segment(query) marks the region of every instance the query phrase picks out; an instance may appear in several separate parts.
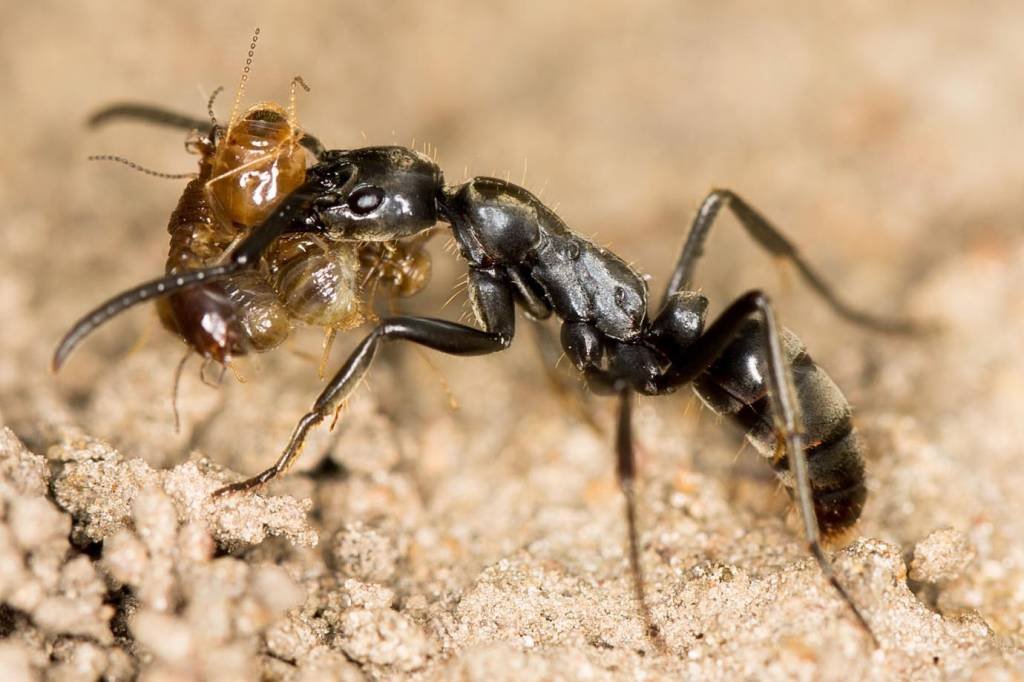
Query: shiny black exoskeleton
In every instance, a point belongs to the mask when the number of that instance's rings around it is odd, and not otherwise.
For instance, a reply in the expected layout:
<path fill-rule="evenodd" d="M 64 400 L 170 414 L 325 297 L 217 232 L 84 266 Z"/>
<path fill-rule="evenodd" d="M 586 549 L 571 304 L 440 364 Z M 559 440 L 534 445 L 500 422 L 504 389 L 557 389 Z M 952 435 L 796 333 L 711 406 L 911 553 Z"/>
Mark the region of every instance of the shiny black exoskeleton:
<path fill-rule="evenodd" d="M 859 516 L 865 499 L 864 468 L 846 399 L 825 372 L 812 361 L 795 335 L 779 327 L 769 298 L 759 290 L 744 294 L 706 326 L 707 298 L 691 289 L 694 267 L 720 207 L 728 205 L 750 235 L 770 253 L 790 260 L 812 287 L 837 313 L 858 324 L 886 331 L 905 331 L 909 326 L 862 313 L 847 307 L 766 219 L 729 190 L 714 190 L 701 205 L 660 305 L 650 308 L 646 280 L 616 255 L 571 231 L 554 212 L 526 189 L 495 178 L 477 178 L 458 186 L 445 185 L 440 168 L 426 156 L 402 147 L 382 147 L 326 151 L 311 137 L 319 157 L 300 186 L 232 252 L 230 262 L 197 271 L 182 272 L 145 283 L 113 298 L 82 319 L 64 338 L 53 359 L 56 368 L 89 331 L 129 306 L 256 265 L 264 249 L 282 233 L 311 232 L 330 240 L 382 241 L 411 237 L 441 222 L 448 223 L 469 270 L 469 295 L 479 328 L 428 317 L 399 316 L 383 319 L 359 344 L 300 421 L 277 464 L 256 477 L 224 488 L 220 493 L 253 488 L 284 472 L 298 455 L 309 429 L 334 414 L 367 372 L 382 342 L 401 339 L 453 355 L 481 355 L 506 349 L 514 338 L 516 305 L 532 318 L 560 318 L 563 350 L 595 393 L 618 395 L 620 402 L 617 440 L 618 476 L 626 497 L 631 559 L 639 602 L 648 625 L 636 530 L 631 394 L 662 395 L 690 383 L 707 406 L 737 422 L 771 463 L 798 502 L 810 548 L 824 572 L 866 629 L 868 625 L 836 578 L 819 542 L 820 529 L 829 534 L 849 528 Z"/>

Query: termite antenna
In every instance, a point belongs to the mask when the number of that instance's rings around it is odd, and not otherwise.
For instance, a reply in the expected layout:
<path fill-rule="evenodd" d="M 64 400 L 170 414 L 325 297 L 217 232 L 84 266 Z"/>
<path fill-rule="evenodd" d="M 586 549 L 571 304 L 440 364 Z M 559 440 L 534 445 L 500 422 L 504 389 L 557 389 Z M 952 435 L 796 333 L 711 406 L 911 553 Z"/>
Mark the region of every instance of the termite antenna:
<path fill-rule="evenodd" d="M 232 129 L 237 119 L 238 111 L 253 59 L 261 28 L 257 27 L 252 37 L 249 49 L 240 80 L 231 114 L 229 121 L 228 130 Z"/>
<path fill-rule="evenodd" d="M 224 86 L 218 86 L 211 94 L 208 100 L 207 110 L 209 118 L 213 126 L 217 127 L 218 124 L 214 110 L 214 103 L 219 94 L 224 90 Z"/>
<path fill-rule="evenodd" d="M 289 118 L 289 123 L 292 128 L 296 127 L 297 118 L 296 113 L 296 85 L 301 86 L 305 92 L 310 93 L 310 88 L 301 76 L 297 75 L 292 79 L 290 89 Z"/>
<path fill-rule="evenodd" d="M 181 423 L 178 402 L 180 383 L 184 367 L 192 355 L 192 349 L 188 348 L 185 354 L 177 365 L 174 373 L 171 399 L 174 422 L 175 433 L 180 433 L 180 429 Z"/>
<path fill-rule="evenodd" d="M 196 173 L 168 173 L 156 171 L 142 166 L 123 157 L 112 155 L 92 155 L 86 158 L 90 161 L 113 161 L 124 165 L 136 171 L 155 177 L 169 179 L 179 179 L 192 178 L 196 177 Z"/>

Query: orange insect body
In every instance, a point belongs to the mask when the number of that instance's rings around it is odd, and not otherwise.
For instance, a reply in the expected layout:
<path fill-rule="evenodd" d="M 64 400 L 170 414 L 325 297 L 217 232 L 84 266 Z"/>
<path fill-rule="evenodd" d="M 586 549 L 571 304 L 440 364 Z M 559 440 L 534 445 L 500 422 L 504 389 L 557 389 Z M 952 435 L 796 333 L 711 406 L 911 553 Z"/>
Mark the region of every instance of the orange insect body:
<path fill-rule="evenodd" d="M 253 107 L 238 121 L 232 124 L 215 150 L 211 164 L 211 177 L 207 182 L 212 201 L 223 216 L 244 227 L 252 227 L 266 218 L 278 201 L 299 186 L 304 181 L 306 166 L 306 153 L 299 142 L 303 135 L 280 106 L 271 102 L 264 102 Z"/>
<path fill-rule="evenodd" d="M 227 365 L 232 357 L 269 350 L 283 343 L 297 323 L 325 328 L 329 341 L 336 332 L 354 328 L 373 316 L 367 303 L 379 285 L 398 298 L 417 294 L 428 282 L 431 263 L 420 239 L 411 244 L 338 242 L 307 234 L 281 236 L 263 253 L 259 269 L 246 270 L 217 281 L 201 284 L 156 302 L 162 325 L 182 337 L 190 347 L 205 358 Z M 218 264 L 255 226 L 267 219 L 280 201 L 304 182 L 309 155 L 301 143 L 304 134 L 295 121 L 295 84 L 304 84 L 297 77 L 292 85 L 291 104 L 287 110 L 274 102 L 260 102 L 238 117 L 234 112 L 226 129 L 190 140 L 188 147 L 199 154 L 199 174 L 185 189 L 167 226 L 171 236 L 167 267 L 168 274 Z M 236 113 L 255 47 L 255 35 L 235 103 Z"/>
<path fill-rule="evenodd" d="M 259 271 L 240 272 L 221 281 L 207 283 L 157 301 L 157 307 L 163 326 L 180 335 L 199 355 L 227 365 L 232 356 L 268 350 L 283 342 L 292 329 L 289 317 L 277 300 L 276 294 Z M 167 226 L 171 238 L 166 272 L 172 273 L 209 265 L 219 261 L 244 232 L 230 214 L 218 209 L 211 199 L 210 181 L 213 166 L 210 154 L 201 156 L 199 176 L 187 185 Z"/>
<path fill-rule="evenodd" d="M 429 254 L 425 249 L 422 240 L 416 240 L 409 242 L 369 242 L 364 244 L 359 252 L 359 257 L 368 279 L 375 280 L 393 295 L 400 298 L 410 297 L 422 291 L 428 284 L 432 268 Z"/>
<path fill-rule="evenodd" d="M 201 285 L 157 302 L 163 326 L 180 335 L 198 354 L 226 365 L 235 356 L 270 350 L 286 340 L 295 323 L 313 324 L 337 331 L 359 326 L 365 319 L 359 289 L 358 245 L 350 242 L 326 242 L 307 235 L 280 238 L 264 253 L 260 270 L 243 271 L 222 280 Z M 302 133 L 282 107 L 270 101 L 255 105 L 231 124 L 216 143 L 206 138 L 195 140 L 191 146 L 200 154 L 198 177 L 188 184 L 168 224 L 171 240 L 167 269 L 170 273 L 211 265 L 221 260 L 250 229 L 267 218 L 280 201 L 304 181 L 307 162 L 306 151 L 300 144 Z"/>

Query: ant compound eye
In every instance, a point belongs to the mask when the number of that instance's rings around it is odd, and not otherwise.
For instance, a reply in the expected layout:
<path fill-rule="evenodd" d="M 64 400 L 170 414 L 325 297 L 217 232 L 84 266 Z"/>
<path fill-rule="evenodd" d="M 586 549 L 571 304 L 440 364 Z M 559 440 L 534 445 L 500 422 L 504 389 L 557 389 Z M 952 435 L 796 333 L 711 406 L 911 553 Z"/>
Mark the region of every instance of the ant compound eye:
<path fill-rule="evenodd" d="M 347 202 L 349 207 L 354 214 L 361 216 L 367 215 L 377 209 L 383 201 L 384 197 L 384 190 L 379 187 L 373 186 L 365 186 L 356 189 L 349 196 Z"/>

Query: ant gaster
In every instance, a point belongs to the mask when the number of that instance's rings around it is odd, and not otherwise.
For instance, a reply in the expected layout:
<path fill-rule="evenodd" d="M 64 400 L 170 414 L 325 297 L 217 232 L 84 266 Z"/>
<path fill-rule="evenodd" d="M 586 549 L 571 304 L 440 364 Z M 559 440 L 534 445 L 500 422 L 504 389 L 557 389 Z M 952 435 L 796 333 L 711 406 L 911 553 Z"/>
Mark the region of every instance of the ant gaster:
<path fill-rule="evenodd" d="M 780 326 L 768 295 L 756 289 L 737 298 L 712 322 L 706 323 L 707 298 L 694 290 L 694 269 L 719 211 L 727 205 L 750 236 L 765 250 L 794 264 L 805 281 L 838 315 L 858 325 L 884 332 L 906 333 L 913 325 L 859 311 L 845 304 L 769 220 L 730 190 L 712 190 L 699 208 L 663 296 L 655 308 L 650 307 L 645 279 L 616 255 L 578 235 L 527 189 L 499 179 L 480 176 L 460 185 L 447 185 L 436 162 L 421 153 L 395 145 L 328 151 L 307 135 L 304 145 L 316 151 L 317 162 L 306 170 L 304 180 L 216 263 L 181 269 L 118 294 L 79 320 L 58 345 L 52 363 L 56 371 L 90 331 L 132 306 L 258 271 L 282 239 L 308 236 L 332 244 L 391 244 L 417 237 L 440 222 L 448 224 L 468 269 L 468 292 L 478 328 L 436 318 L 400 315 L 383 318 L 357 346 L 298 423 L 277 462 L 259 475 L 217 490 L 217 495 L 254 489 L 284 473 L 298 457 L 310 429 L 336 413 L 364 378 L 383 342 L 401 340 L 453 355 L 483 355 L 506 350 L 514 340 L 516 305 L 532 319 L 559 318 L 563 350 L 594 393 L 617 396 L 616 472 L 625 500 L 630 559 L 637 601 L 650 636 L 664 646 L 647 608 L 640 563 L 636 514 L 635 463 L 631 422 L 634 395 L 667 395 L 688 384 L 710 408 L 738 423 L 796 501 L 808 545 L 821 570 L 877 645 L 866 619 L 835 575 L 820 539 L 852 528 L 866 500 L 864 462 L 846 398 L 793 333 Z M 152 107 L 121 105 L 104 112 L 190 128 L 196 121 Z"/>

